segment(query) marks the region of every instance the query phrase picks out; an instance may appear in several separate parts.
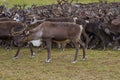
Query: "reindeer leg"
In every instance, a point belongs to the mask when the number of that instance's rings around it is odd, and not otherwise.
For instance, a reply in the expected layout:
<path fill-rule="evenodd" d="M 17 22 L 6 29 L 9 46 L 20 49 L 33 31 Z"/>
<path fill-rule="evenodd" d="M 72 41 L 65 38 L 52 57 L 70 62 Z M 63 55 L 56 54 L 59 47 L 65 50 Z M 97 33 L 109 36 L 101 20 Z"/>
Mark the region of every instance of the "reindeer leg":
<path fill-rule="evenodd" d="M 84 28 L 82 33 L 86 40 L 85 42 L 85 44 L 86 42 L 85 47 L 88 48 L 88 43 L 89 45 L 90 40 L 86 32 L 85 33 L 85 29 Z"/>
<path fill-rule="evenodd" d="M 79 48 L 79 44 L 76 42 L 74 42 L 75 48 L 76 50 L 73 62 L 74 63 L 78 62 L 77 61 L 78 54 Z"/>
<path fill-rule="evenodd" d="M 46 62 L 49 63 L 51 59 L 51 40 L 49 39 L 46 40 L 47 50 L 47 58 Z"/>
<path fill-rule="evenodd" d="M 80 44 L 82 47 L 83 51 L 83 55 L 82 60 L 85 60 L 86 53 L 85 49 L 85 45 L 80 38 Z"/>
<path fill-rule="evenodd" d="M 10 43 L 10 49 L 12 49 L 13 45 L 13 40 L 11 40 Z"/>
<path fill-rule="evenodd" d="M 32 43 L 29 43 L 29 47 L 31 52 L 31 57 L 34 58 L 35 56 L 35 54 L 32 48 Z"/>
<path fill-rule="evenodd" d="M 67 43 L 61 43 L 62 51 L 65 51 L 65 48 Z"/>
<path fill-rule="evenodd" d="M 106 48 L 106 44 L 105 41 L 103 37 L 100 33 L 99 31 L 98 34 L 98 35 L 102 43 L 103 50 L 107 49 Z"/>
<path fill-rule="evenodd" d="M 19 46 L 15 55 L 13 58 L 13 59 L 17 59 L 18 57 L 19 51 L 20 53 L 21 46 Z"/>

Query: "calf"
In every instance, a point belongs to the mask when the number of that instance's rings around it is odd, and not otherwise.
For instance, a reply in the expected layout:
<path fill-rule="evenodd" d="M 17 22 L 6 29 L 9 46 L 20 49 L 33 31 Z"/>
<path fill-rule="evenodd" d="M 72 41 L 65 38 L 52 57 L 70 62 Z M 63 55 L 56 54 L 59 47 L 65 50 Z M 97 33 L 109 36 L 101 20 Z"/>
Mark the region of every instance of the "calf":
<path fill-rule="evenodd" d="M 35 28 L 26 32 L 28 34 L 25 36 L 18 36 L 18 38 L 15 38 L 16 43 L 18 43 L 18 44 L 22 42 L 22 43 L 25 42 L 29 42 L 29 41 L 41 39 L 46 42 L 48 55 L 46 62 L 50 62 L 51 58 L 51 42 L 53 41 L 64 42 L 68 42 L 68 41 L 73 43 L 76 49 L 74 60 L 73 64 L 74 63 L 78 60 L 77 59 L 79 47 L 79 43 L 82 46 L 83 50 L 83 59 L 85 59 L 85 47 L 81 40 L 80 35 L 81 37 L 82 29 L 83 29 L 81 25 L 76 24 L 68 22 L 45 22 L 41 24 Z M 17 52 L 15 56 L 14 55 L 15 59 L 18 55 L 20 48 L 21 47 L 19 47 Z"/>

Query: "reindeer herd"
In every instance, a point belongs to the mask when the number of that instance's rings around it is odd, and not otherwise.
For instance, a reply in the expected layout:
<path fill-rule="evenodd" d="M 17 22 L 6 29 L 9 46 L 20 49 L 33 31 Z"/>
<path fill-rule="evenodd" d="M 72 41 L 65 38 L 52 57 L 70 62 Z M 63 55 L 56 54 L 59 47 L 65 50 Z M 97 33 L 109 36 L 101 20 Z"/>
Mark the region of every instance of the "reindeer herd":
<path fill-rule="evenodd" d="M 17 46 L 19 48 L 18 49 L 14 57 L 14 59 L 18 58 L 18 55 L 21 48 L 27 46 L 28 44 L 31 52 L 31 56 L 34 57 L 35 55 L 32 48 L 34 46 L 40 47 L 41 46 L 47 49 L 48 56 L 46 62 L 50 62 L 51 58 L 51 48 L 53 47 L 57 47 L 58 45 L 64 49 L 66 47 L 73 47 L 76 49 L 74 58 L 73 63 L 77 62 L 77 58 L 79 49 L 81 46 L 83 50 L 83 55 L 82 59 L 84 60 L 86 55 L 85 48 L 91 49 L 96 48 L 100 48 L 104 50 L 107 48 L 111 48 L 115 49 L 120 50 L 120 2 L 114 2 L 112 3 L 102 2 L 85 4 L 68 2 L 58 2 L 58 4 L 56 4 L 41 6 L 33 5 L 29 7 L 26 7 L 26 5 L 15 5 L 11 8 L 7 8 L 7 6 L 5 5 L 1 5 L 0 8 L 0 47 L 5 46 L 9 48 L 13 46 Z"/>

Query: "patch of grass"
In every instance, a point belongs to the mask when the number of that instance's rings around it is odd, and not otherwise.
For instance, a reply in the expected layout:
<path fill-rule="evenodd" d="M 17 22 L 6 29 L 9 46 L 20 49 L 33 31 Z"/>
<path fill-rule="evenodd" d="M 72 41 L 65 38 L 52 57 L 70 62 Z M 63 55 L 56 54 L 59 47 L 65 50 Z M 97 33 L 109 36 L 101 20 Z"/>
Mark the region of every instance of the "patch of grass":
<path fill-rule="evenodd" d="M 82 50 L 80 49 L 79 53 L 78 62 L 75 64 L 72 63 L 72 62 L 74 55 L 75 49 L 69 48 L 65 49 L 64 53 L 63 51 L 62 53 L 60 49 L 52 49 L 52 61 L 49 63 L 45 63 L 46 55 L 47 55 L 46 52 L 48 51 L 44 50 L 40 51 L 36 48 L 34 48 L 35 54 L 36 52 L 36 57 L 34 58 L 30 58 L 30 53 L 29 49 L 25 48 L 21 50 L 19 57 L 17 60 L 13 60 L 12 57 L 15 53 L 17 49 L 15 48 L 9 51 L 4 50 L 6 49 L 0 48 L 0 80 L 57 80 L 55 79 L 60 80 L 119 80 L 120 78 L 120 69 L 119 71 L 120 65 L 120 53 L 119 51 L 109 50 L 105 51 L 91 50 L 87 50 L 87 59 L 84 61 L 81 60 L 82 54 Z"/>
<path fill-rule="evenodd" d="M 15 4 L 26 4 L 30 6 L 30 5 L 34 4 L 39 5 L 43 5 L 56 4 L 57 2 L 57 0 L 33 0 L 35 1 L 31 0 L 0 0 L 0 4 L 6 4 L 10 7 L 11 7 Z M 98 2 L 98 0 L 78 0 L 78 2 L 83 3 L 89 3 L 94 2 Z M 120 2 L 120 0 L 106 0 L 109 2 L 114 2 L 112 1 Z M 76 0 L 73 1 L 76 2 Z M 69 0 L 69 1 L 70 1 L 71 0 Z"/>

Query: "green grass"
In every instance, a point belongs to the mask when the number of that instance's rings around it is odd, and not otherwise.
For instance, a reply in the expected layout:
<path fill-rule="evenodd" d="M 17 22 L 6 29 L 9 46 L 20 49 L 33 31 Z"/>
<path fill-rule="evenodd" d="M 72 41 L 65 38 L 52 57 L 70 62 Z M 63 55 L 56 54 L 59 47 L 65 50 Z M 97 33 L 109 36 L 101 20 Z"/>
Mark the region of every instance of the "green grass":
<path fill-rule="evenodd" d="M 64 53 L 63 51 L 62 53 L 60 49 L 52 49 L 52 61 L 49 63 L 45 63 L 46 55 L 46 50 L 39 51 L 37 48 L 34 48 L 35 54 L 36 52 L 36 57 L 34 58 L 30 58 L 30 53 L 29 49 L 25 48 L 21 50 L 19 57 L 17 60 L 13 60 L 12 58 L 15 53 L 17 49 L 15 48 L 9 51 L 4 50 L 6 49 L 0 48 L 0 80 L 119 80 L 120 78 L 120 56 L 120 51 L 110 50 L 103 51 L 99 50 L 87 50 L 87 59 L 84 61 L 81 60 L 82 54 L 82 50 L 80 49 L 79 53 L 78 62 L 75 64 L 72 63 L 72 62 L 74 55 L 75 49 L 69 48 L 65 49 Z"/>
<path fill-rule="evenodd" d="M 30 5 L 34 4 L 41 5 L 46 5 L 53 4 L 57 3 L 56 0 L 9 0 L 3 1 L 5 0 L 0 0 L 0 4 L 4 4 L 5 3 L 10 7 L 11 7 L 15 4 L 25 4 Z M 87 3 L 94 2 L 98 2 L 98 0 L 79 0 L 80 3 Z M 115 1 L 120 2 L 120 0 L 106 0 L 109 2 Z M 75 2 L 76 0 L 73 1 Z M 69 0 L 69 1 L 70 1 L 71 0 Z"/>

